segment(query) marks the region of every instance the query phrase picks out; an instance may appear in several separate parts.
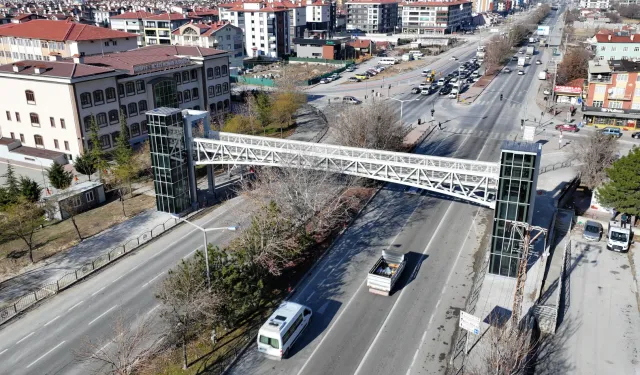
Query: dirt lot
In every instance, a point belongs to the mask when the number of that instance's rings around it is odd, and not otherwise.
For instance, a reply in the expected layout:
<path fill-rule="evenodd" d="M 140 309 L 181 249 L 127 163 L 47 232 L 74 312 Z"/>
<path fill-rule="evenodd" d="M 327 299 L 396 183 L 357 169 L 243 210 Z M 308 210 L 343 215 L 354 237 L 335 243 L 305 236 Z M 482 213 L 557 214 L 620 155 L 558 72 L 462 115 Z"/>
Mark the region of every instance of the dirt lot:
<path fill-rule="evenodd" d="M 283 79 L 295 81 L 302 81 L 328 73 L 338 68 L 338 66 L 321 64 L 299 63 L 285 65 L 275 64 L 267 66 L 256 66 L 251 73 L 246 73 L 247 78 L 257 76 L 261 77 L 266 75 L 268 78 Z"/>
<path fill-rule="evenodd" d="M 121 203 L 117 200 L 113 201 L 102 206 L 76 216 L 76 220 L 81 234 L 85 238 L 92 236 L 110 227 L 155 206 L 155 197 L 142 194 L 125 200 L 125 209 L 128 216 L 123 216 Z M 36 248 L 33 253 L 34 259 L 36 263 L 73 246 L 79 241 L 70 219 L 45 226 L 34 234 Z M 5 280 L 9 277 L 34 266 L 29 265 L 28 249 L 26 245 L 21 239 L 5 239 L 0 237 L 0 281 Z"/>

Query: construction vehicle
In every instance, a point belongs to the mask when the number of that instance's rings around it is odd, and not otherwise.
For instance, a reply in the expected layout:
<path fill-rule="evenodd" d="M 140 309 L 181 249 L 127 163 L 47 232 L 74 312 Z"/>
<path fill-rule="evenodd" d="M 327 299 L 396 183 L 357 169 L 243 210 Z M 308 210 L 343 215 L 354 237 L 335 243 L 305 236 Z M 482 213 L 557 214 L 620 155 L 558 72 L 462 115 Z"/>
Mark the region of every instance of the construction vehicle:
<path fill-rule="evenodd" d="M 430 72 L 427 72 L 427 74 L 425 77 L 425 82 L 430 83 L 434 82 L 435 76 L 435 70 L 431 70 Z M 424 72 L 423 73 L 424 75 Z"/>
<path fill-rule="evenodd" d="M 367 278 L 367 285 L 371 293 L 387 296 L 389 296 L 395 284 L 399 278 L 405 266 L 406 262 L 403 254 L 382 250 L 382 255 L 368 273 Z"/>

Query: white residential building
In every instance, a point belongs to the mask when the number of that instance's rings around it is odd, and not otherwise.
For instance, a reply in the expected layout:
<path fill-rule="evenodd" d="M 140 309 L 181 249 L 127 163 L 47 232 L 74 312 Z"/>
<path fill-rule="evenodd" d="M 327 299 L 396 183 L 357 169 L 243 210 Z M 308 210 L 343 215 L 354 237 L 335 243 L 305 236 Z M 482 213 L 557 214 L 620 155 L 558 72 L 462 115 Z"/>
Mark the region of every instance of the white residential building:
<path fill-rule="evenodd" d="M 405 3 L 401 4 L 402 26 L 402 32 L 412 34 L 442 34 L 454 32 L 459 30 L 465 26 L 469 26 L 471 22 L 472 2 L 468 0 L 457 0 L 448 2 L 434 1 L 420 1 Z"/>
<path fill-rule="evenodd" d="M 128 12 L 118 15 L 110 17 L 110 28 L 114 30 L 122 31 L 138 35 L 137 36 L 137 44 L 139 48 L 145 45 L 143 18 L 155 15 L 152 13 L 141 11 L 137 11 L 135 12 Z"/>
<path fill-rule="evenodd" d="M 334 28 L 331 24 L 331 5 L 329 1 L 325 0 L 306 0 L 306 16 L 307 28 L 310 30 L 331 30 Z"/>
<path fill-rule="evenodd" d="M 235 67 L 242 68 L 244 56 L 244 41 L 242 29 L 224 21 L 212 23 L 190 23 L 182 26 L 172 32 L 172 44 L 186 46 L 196 46 L 208 48 L 212 48 L 227 51 L 230 55 L 230 66 Z"/>
<path fill-rule="evenodd" d="M 609 0 L 580 0 L 580 6 L 581 8 L 590 9 L 602 9 L 604 10 L 609 9 L 610 4 Z"/>

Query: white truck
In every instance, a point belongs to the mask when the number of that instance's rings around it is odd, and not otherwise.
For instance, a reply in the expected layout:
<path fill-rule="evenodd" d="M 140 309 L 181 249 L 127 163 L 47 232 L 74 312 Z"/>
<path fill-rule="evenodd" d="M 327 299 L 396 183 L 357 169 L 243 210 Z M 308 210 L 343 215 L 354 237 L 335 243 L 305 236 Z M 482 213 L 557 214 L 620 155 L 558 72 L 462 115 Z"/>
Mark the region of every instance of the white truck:
<path fill-rule="evenodd" d="M 607 249 L 618 252 L 626 252 L 629 250 L 629 246 L 631 238 L 631 232 L 630 228 L 623 228 L 620 222 L 621 221 L 613 220 L 609 222 L 607 233 Z"/>
<path fill-rule="evenodd" d="M 526 58 L 524 57 L 518 57 L 518 64 L 517 62 L 518 67 L 524 67 L 526 63 Z"/>
<path fill-rule="evenodd" d="M 399 278 L 405 266 L 406 262 L 403 254 L 383 250 L 382 255 L 368 273 L 367 280 L 367 285 L 371 293 L 377 294 L 385 296 L 389 296 L 395 284 Z"/>
<path fill-rule="evenodd" d="M 533 56 L 535 52 L 535 47 L 533 46 L 529 46 L 526 48 L 525 55 L 528 56 Z"/>
<path fill-rule="evenodd" d="M 543 71 L 542 71 L 538 73 L 538 79 L 541 80 L 546 80 L 546 73 Z"/>

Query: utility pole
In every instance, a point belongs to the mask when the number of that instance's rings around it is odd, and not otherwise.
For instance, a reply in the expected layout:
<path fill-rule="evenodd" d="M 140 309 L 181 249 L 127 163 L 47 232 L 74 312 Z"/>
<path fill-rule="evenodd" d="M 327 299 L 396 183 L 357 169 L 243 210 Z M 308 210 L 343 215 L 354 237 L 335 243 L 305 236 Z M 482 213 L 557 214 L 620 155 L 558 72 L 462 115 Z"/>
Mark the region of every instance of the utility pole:
<path fill-rule="evenodd" d="M 522 247 L 520 251 L 520 256 L 513 303 L 511 320 L 513 325 L 517 325 L 520 319 L 520 312 L 524 294 L 524 288 L 526 280 L 526 275 L 529 253 L 530 244 L 536 241 L 541 235 L 545 236 L 544 252 L 546 248 L 547 229 L 537 226 L 533 226 L 525 222 L 507 220 L 505 225 L 511 226 L 509 246 L 510 248 L 513 244 L 514 237 L 516 233 L 522 240 Z M 532 238 L 531 236 L 532 232 L 536 232 Z"/>

